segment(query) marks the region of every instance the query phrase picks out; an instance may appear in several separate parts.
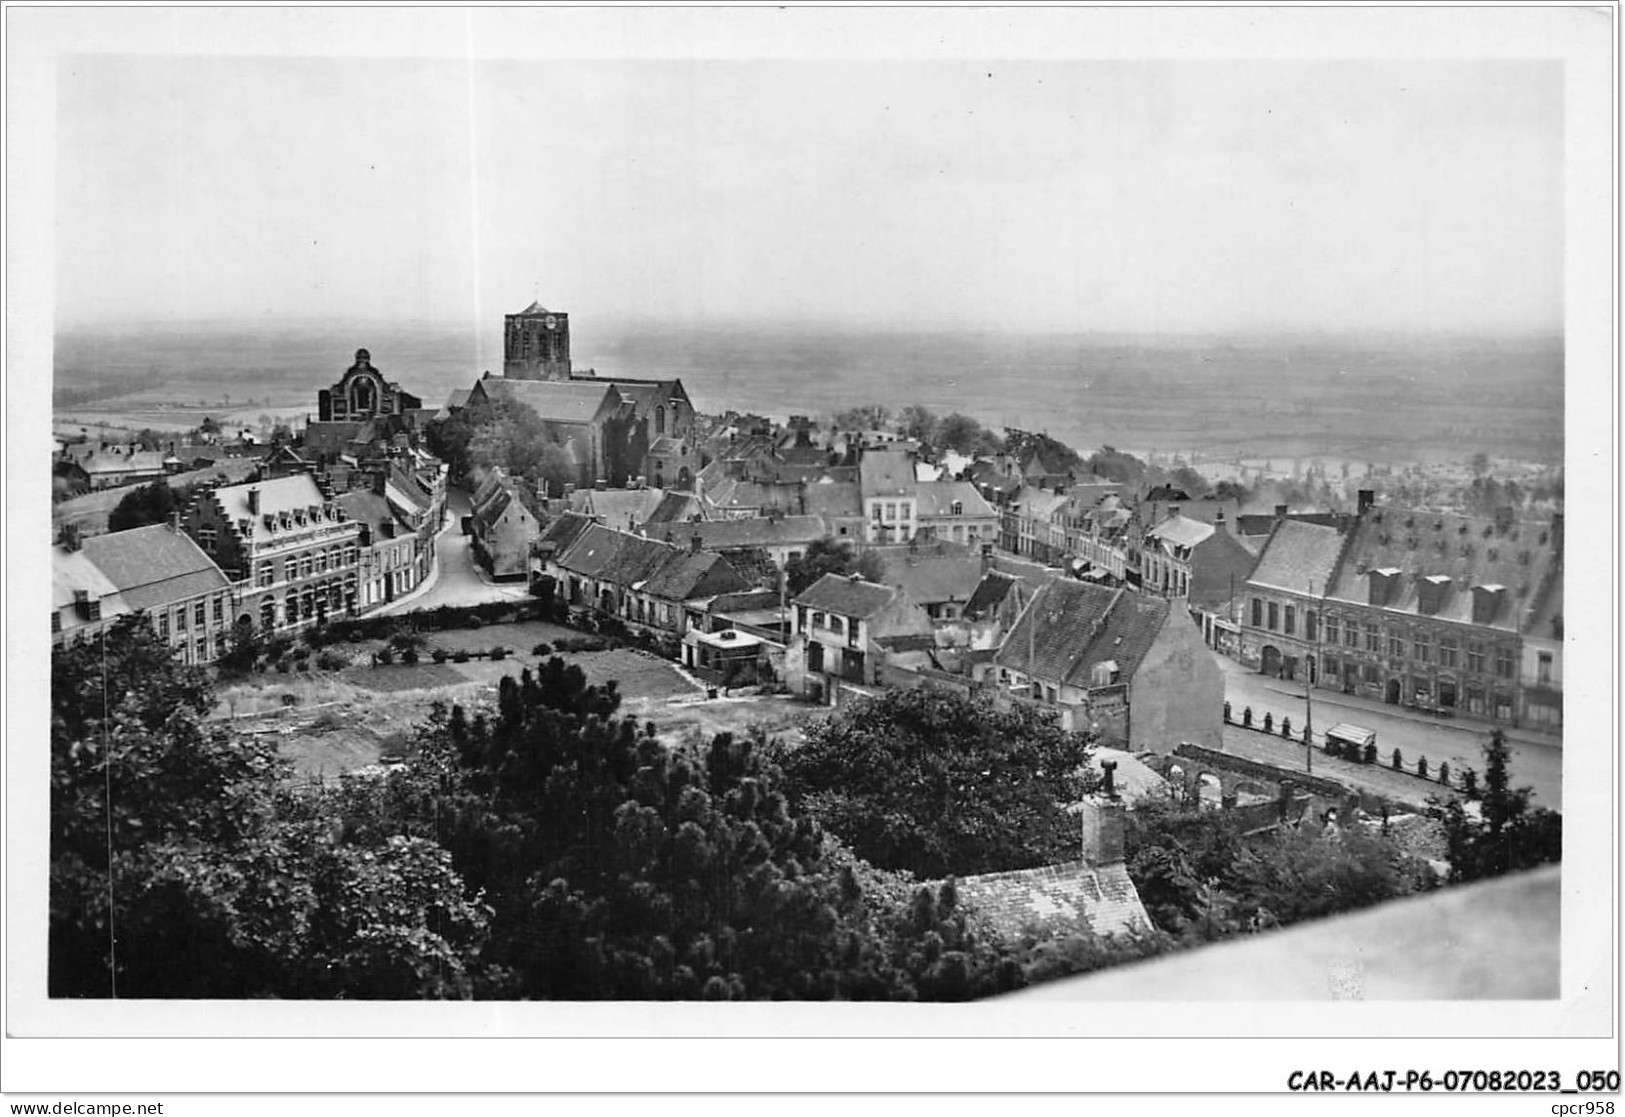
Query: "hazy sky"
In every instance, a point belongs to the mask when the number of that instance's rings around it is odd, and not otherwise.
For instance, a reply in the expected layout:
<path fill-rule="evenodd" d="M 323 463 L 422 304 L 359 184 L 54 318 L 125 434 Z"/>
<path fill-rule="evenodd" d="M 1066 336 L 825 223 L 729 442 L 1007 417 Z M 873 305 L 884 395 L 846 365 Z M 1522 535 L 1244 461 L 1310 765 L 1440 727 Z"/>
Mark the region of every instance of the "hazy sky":
<path fill-rule="evenodd" d="M 1560 64 L 1515 62 L 482 61 L 87 55 L 63 58 L 58 83 L 56 292 L 59 322 L 244 317 L 495 323 L 536 296 L 583 319 L 761 320 L 1027 330 L 1560 329 L 1563 303 L 1563 84 Z"/>

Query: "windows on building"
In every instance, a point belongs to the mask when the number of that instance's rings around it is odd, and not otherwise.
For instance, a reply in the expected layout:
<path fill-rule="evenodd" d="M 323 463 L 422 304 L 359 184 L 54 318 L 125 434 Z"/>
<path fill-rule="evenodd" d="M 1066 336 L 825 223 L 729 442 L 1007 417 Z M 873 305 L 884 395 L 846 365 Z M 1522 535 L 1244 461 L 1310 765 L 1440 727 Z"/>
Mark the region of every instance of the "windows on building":
<path fill-rule="evenodd" d="M 1318 620 L 1317 613 L 1313 610 L 1306 611 L 1305 631 L 1304 635 L 1307 640 L 1314 641 L 1318 640 Z"/>
<path fill-rule="evenodd" d="M 1438 644 L 1438 659 L 1441 666 L 1453 668 L 1458 665 L 1458 640 L 1453 637 L 1440 637 Z"/>
<path fill-rule="evenodd" d="M 1404 656 L 1404 640 L 1398 635 L 1390 634 L 1387 645 L 1389 657 L 1398 658 Z"/>
<path fill-rule="evenodd" d="M 1514 659 L 1512 649 L 1504 644 L 1495 648 L 1495 673 L 1498 677 L 1511 679 L 1514 674 Z"/>
<path fill-rule="evenodd" d="M 1270 631 L 1274 631 L 1278 630 L 1280 620 L 1278 603 L 1270 602 L 1267 605 L 1267 610 L 1268 616 L 1267 627 Z"/>
<path fill-rule="evenodd" d="M 175 614 L 175 629 L 178 631 L 184 631 L 188 628 L 187 621 L 187 610 L 184 605 L 177 608 Z"/>
<path fill-rule="evenodd" d="M 885 504 L 885 519 L 888 521 L 895 521 L 897 518 L 897 505 L 893 502 L 889 502 Z"/>
<path fill-rule="evenodd" d="M 1472 672 L 1483 673 L 1485 666 L 1484 648 L 1482 644 L 1469 641 L 1467 645 L 1467 669 Z"/>
<path fill-rule="evenodd" d="M 212 526 L 205 526 L 198 529 L 198 541 L 201 548 L 206 551 L 214 551 L 217 539 L 217 529 Z"/>
<path fill-rule="evenodd" d="M 1293 606 L 1287 605 L 1284 609 L 1284 620 L 1283 631 L 1285 635 L 1295 635 L 1295 618 L 1296 611 Z"/>
<path fill-rule="evenodd" d="M 160 638 L 167 638 L 169 634 L 169 618 L 167 610 L 156 615 L 156 627 L 157 633 Z"/>
<path fill-rule="evenodd" d="M 1364 682 L 1367 684 L 1374 685 L 1380 682 L 1380 673 L 1376 665 L 1372 664 L 1365 664 L 1363 672 Z"/>
<path fill-rule="evenodd" d="M 1263 626 L 1263 604 L 1261 600 L 1257 598 L 1253 598 L 1251 602 L 1251 625 L 1255 628 Z"/>
<path fill-rule="evenodd" d="M 258 585 L 261 587 L 267 587 L 272 585 L 274 581 L 274 574 L 273 563 L 270 561 L 261 561 L 258 566 Z"/>
<path fill-rule="evenodd" d="M 199 600 L 194 607 L 194 621 L 195 627 L 201 629 L 205 627 L 207 622 L 207 607 L 205 602 Z"/>
<path fill-rule="evenodd" d="M 1551 686 L 1554 659 L 1552 654 L 1548 652 L 1538 652 L 1537 657 L 1537 684 L 1543 686 Z"/>
<path fill-rule="evenodd" d="M 1322 660 L 1322 666 L 1325 679 L 1334 681 L 1338 678 L 1339 672 L 1339 661 L 1336 657 L 1330 656 L 1324 656 Z"/>
<path fill-rule="evenodd" d="M 1374 653 L 1381 653 L 1381 636 L 1379 627 L 1374 624 L 1367 624 L 1365 628 L 1365 647 L 1367 652 Z"/>
<path fill-rule="evenodd" d="M 51 632 L 54 634 L 60 633 L 62 629 L 61 615 L 59 611 L 53 609 L 51 613 Z"/>
<path fill-rule="evenodd" d="M 223 623 L 224 606 L 224 598 L 220 596 L 216 596 L 212 601 L 212 617 L 214 622 L 219 623 Z"/>
<path fill-rule="evenodd" d="M 871 507 L 871 518 L 873 522 L 878 523 L 882 521 L 883 515 L 883 505 L 879 502 L 875 502 Z"/>
<path fill-rule="evenodd" d="M 964 506 L 962 501 L 956 500 L 951 503 L 951 514 L 955 516 L 963 516 Z"/>
<path fill-rule="evenodd" d="M 1427 663 L 1431 661 L 1432 655 L 1432 648 L 1429 637 L 1425 634 L 1419 634 L 1413 642 L 1413 651 L 1414 659 L 1420 663 Z"/>
<path fill-rule="evenodd" d="M 1339 623 L 1338 618 L 1331 616 L 1326 616 L 1324 624 L 1324 630 L 1325 642 L 1335 645 L 1339 642 Z"/>

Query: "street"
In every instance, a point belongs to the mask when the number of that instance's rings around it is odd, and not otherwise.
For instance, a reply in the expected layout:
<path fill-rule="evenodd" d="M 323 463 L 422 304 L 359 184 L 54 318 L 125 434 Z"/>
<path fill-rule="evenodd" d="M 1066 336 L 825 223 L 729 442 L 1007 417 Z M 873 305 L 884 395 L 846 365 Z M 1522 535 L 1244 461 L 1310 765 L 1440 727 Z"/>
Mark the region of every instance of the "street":
<path fill-rule="evenodd" d="M 523 581 L 496 583 L 490 581 L 474 560 L 471 538 L 461 533 L 461 519 L 470 513 L 469 495 L 462 490 L 451 489 L 447 497 L 448 522 L 436 538 L 435 569 L 419 590 L 378 610 L 382 615 L 449 605 L 465 605 L 529 598 L 529 589 Z"/>
<path fill-rule="evenodd" d="M 1455 773 L 1471 766 L 1482 776 L 1485 765 L 1482 750 L 1493 728 L 1488 724 L 1462 720 L 1440 720 L 1370 701 L 1316 688 L 1312 694 L 1313 727 L 1317 737 L 1333 724 L 1348 722 L 1376 732 L 1381 765 L 1387 766 L 1394 748 L 1400 749 L 1406 767 L 1414 772 L 1417 759 L 1425 756 L 1433 773 L 1445 761 Z M 1224 675 L 1226 698 L 1231 703 L 1232 718 L 1239 723 L 1250 705 L 1255 726 L 1269 713 L 1277 729 L 1283 716 L 1291 718 L 1294 732 L 1300 734 L 1306 712 L 1303 685 L 1264 676 L 1227 657 L 1213 653 Z M 1562 747 L 1530 732 L 1512 729 L 1507 731 L 1512 786 L 1530 786 L 1535 790 L 1534 806 L 1562 809 Z M 1227 748 L 1232 738 L 1264 740 L 1263 735 L 1226 727 Z M 1294 754 L 1301 764 L 1304 751 L 1300 743 Z M 1318 772 L 1323 754 L 1317 754 L 1315 762 Z"/>

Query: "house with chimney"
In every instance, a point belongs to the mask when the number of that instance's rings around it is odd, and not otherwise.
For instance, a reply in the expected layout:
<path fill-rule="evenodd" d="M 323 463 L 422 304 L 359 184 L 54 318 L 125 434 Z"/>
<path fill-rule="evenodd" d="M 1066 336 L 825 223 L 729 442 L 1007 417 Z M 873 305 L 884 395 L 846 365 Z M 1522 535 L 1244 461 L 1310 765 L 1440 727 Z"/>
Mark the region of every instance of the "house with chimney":
<path fill-rule="evenodd" d="M 420 547 L 418 535 L 383 492 L 370 489 L 345 492 L 334 498 L 337 504 L 350 519 L 360 525 L 357 611 L 362 612 L 393 601 L 415 589 L 426 573 L 418 560 Z"/>
<path fill-rule="evenodd" d="M 1342 531 L 1289 518 L 1278 522 L 1248 583 L 1243 649 L 1263 672 L 1439 715 L 1469 717 L 1516 725 L 1528 720 L 1553 729 L 1561 725 L 1562 517 L 1540 522 L 1519 521 L 1508 507 L 1489 518 L 1376 504 L 1372 491 L 1362 490 L 1356 518 Z"/>
<path fill-rule="evenodd" d="M 1081 829 L 1079 859 L 1035 868 L 968 876 L 954 881 L 960 904 L 990 924 L 1000 934 L 1014 938 L 1035 927 L 1059 930 L 1082 929 L 1099 936 L 1124 935 L 1148 931 L 1153 927 L 1127 869 L 1125 858 L 1126 805 L 1115 783 L 1116 761 L 1103 761 L 1103 779 L 1099 789 L 1074 807 Z"/>
<path fill-rule="evenodd" d="M 1206 644 L 1232 643 L 1239 631 L 1235 615 L 1237 602 L 1256 563 L 1255 555 L 1230 531 L 1210 522 L 1187 517 L 1177 510 L 1145 533 L 1141 546 L 1141 591 L 1183 602 L 1200 625 Z"/>
<path fill-rule="evenodd" d="M 79 539 L 70 528 L 53 551 L 53 643 L 95 634 L 109 621 L 128 614 L 143 614 L 159 638 L 168 644 L 180 661 L 192 666 L 212 662 L 224 650 L 225 638 L 234 619 L 235 589 L 221 569 L 182 529 L 178 514 L 165 523 Z"/>
<path fill-rule="evenodd" d="M 471 498 L 470 531 L 474 556 L 494 579 L 503 580 L 529 577 L 531 544 L 538 535 L 545 517 L 540 502 L 523 481 L 510 479 L 501 467 L 492 467 L 476 488 Z"/>
<path fill-rule="evenodd" d="M 1102 744 L 1134 751 L 1166 748 L 1185 741 L 1217 748 L 1221 740 L 1223 684 L 1219 669 L 1189 614 L 1165 599 L 1058 577 L 1037 590 L 981 676 L 1001 700 L 1025 702 L 1056 711 L 1061 726 L 1074 731 L 1098 730 Z"/>
<path fill-rule="evenodd" d="M 859 484 L 865 512 L 865 542 L 873 544 L 908 542 L 918 531 L 918 497 L 913 455 L 902 451 L 876 449 L 864 451 L 859 464 Z"/>
<path fill-rule="evenodd" d="M 542 536 L 542 545 L 553 552 L 544 557 L 545 574 L 552 578 L 556 593 L 565 604 L 618 618 L 625 623 L 665 635 L 682 636 L 688 624 L 688 604 L 698 599 L 749 590 L 749 584 L 722 556 L 703 550 L 697 537 L 681 546 L 588 522 L 576 522 Z"/>
<path fill-rule="evenodd" d="M 350 518 L 312 474 L 299 474 L 215 488 L 198 493 L 186 511 L 183 522 L 186 531 L 239 588 L 237 621 L 253 624 L 267 632 L 301 628 L 336 616 L 355 613 L 360 606 L 360 525 Z"/>
<path fill-rule="evenodd" d="M 915 486 L 917 527 L 920 535 L 975 547 L 983 542 L 996 543 L 999 535 L 999 513 L 969 482 L 946 480 L 916 482 Z"/>
<path fill-rule="evenodd" d="M 885 654 L 881 639 L 911 636 L 930 638 L 933 623 L 923 607 L 909 599 L 901 590 L 869 582 L 856 575 L 826 574 L 792 600 L 790 642 L 786 650 L 786 677 L 792 689 L 806 696 L 833 696 L 839 682 L 868 686 L 875 686 Z"/>

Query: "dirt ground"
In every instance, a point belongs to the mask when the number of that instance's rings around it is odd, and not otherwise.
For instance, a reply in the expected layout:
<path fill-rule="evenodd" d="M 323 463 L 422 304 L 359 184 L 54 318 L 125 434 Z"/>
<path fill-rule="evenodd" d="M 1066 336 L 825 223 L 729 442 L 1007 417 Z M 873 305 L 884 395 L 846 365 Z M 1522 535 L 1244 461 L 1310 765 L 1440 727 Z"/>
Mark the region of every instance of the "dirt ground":
<path fill-rule="evenodd" d="M 382 642 L 339 644 L 325 650 L 351 658 L 352 665 L 340 671 L 257 675 L 247 680 L 221 683 L 215 717 L 249 733 L 274 735 L 282 752 L 302 779 L 332 778 L 343 772 L 399 758 L 435 701 L 473 706 L 493 699 L 499 679 L 541 662 L 529 652 L 536 644 L 580 635 L 557 626 L 534 622 L 425 634 L 430 647 L 476 650 L 499 644 L 514 652 L 500 660 L 370 666 L 370 655 Z M 760 695 L 707 698 L 705 688 L 671 662 L 646 652 L 624 648 L 598 652 L 563 653 L 563 658 L 580 667 L 594 685 L 615 680 L 623 697 L 622 714 L 655 723 L 659 735 L 670 744 L 723 732 L 743 733 L 758 724 L 774 735 L 799 739 L 801 722 L 822 712 L 819 708 L 781 696 Z"/>

